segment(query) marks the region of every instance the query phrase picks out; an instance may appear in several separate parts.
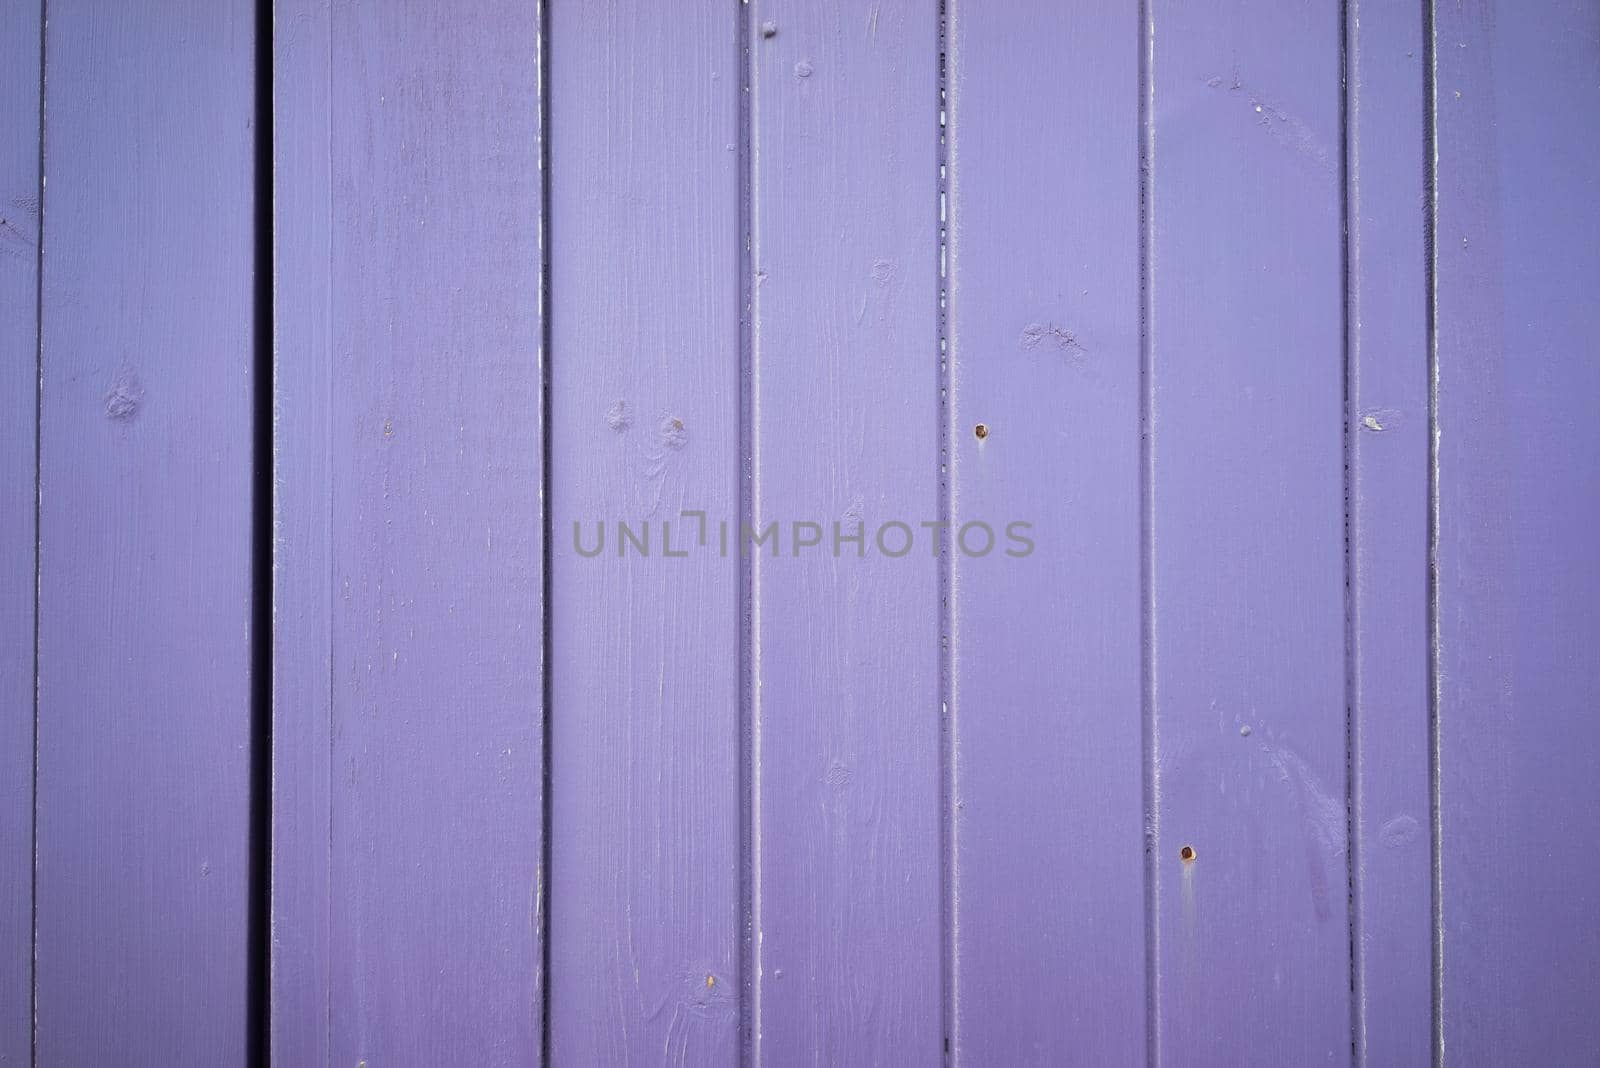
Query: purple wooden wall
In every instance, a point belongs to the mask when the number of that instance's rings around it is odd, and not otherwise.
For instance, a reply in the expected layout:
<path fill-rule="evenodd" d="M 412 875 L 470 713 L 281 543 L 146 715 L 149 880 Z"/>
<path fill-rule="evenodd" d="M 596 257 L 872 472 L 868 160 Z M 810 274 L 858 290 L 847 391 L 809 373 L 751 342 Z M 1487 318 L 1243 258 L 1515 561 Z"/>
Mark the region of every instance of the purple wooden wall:
<path fill-rule="evenodd" d="M 965 0 L 397 1 L 18 0 L 0 22 L 0 1064 L 1569 1064 L 1600 1059 L 1600 863 L 1586 841 L 1600 816 L 1600 537 L 1600 8 L 1588 0 L 1015 2 Z"/>

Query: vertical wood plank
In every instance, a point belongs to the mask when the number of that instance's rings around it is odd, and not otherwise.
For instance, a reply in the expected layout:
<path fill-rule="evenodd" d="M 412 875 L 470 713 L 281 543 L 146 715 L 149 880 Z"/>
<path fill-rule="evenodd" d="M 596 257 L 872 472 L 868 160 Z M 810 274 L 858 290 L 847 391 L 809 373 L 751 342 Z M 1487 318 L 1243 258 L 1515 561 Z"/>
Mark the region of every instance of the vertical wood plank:
<path fill-rule="evenodd" d="M 37 1056 L 40 1064 L 244 1063 L 249 1046 L 248 915 L 251 704 L 254 184 L 254 5 L 243 2 L 175 2 L 139 9 L 74 0 L 53 0 L 48 9 L 45 174 L 48 213 L 43 256 L 38 781 Z"/>
<path fill-rule="evenodd" d="M 954 733 L 954 1050 L 960 1064 L 1059 1064 L 1066 1051 L 1083 1063 L 1132 1064 L 1145 1054 L 1144 844 L 1141 706 L 1139 48 L 1142 28 L 1136 5 L 1048 5 L 1002 17 L 982 5 L 956 0 L 949 5 L 949 183 L 950 493 L 953 530 L 951 713 Z M 1033 553 L 1006 535 L 1012 521 L 1030 522 Z M 982 557 L 984 523 L 994 532 L 995 548 Z"/>
<path fill-rule="evenodd" d="M 753 555 L 755 1053 L 763 1061 L 936 1063 L 942 1055 L 940 807 L 940 566 L 926 522 L 939 520 L 938 149 L 938 5 L 930 0 L 809 3 L 761 0 L 751 5 L 753 294 L 753 527 L 777 523 L 781 555 Z M 915 540 L 909 553 L 894 559 L 874 544 L 880 527 L 904 523 Z M 795 551 L 794 522 L 819 524 L 823 546 Z M 835 521 L 846 534 L 865 527 L 864 556 L 848 543 L 832 554 Z M 890 527 L 886 545 L 898 552 L 906 535 Z"/>
<path fill-rule="evenodd" d="M 721 1 L 666 5 L 639 0 L 613 4 L 555 4 L 551 10 L 552 573 L 552 833 L 551 1056 L 563 1064 L 734 1064 L 738 1060 L 740 989 L 739 573 L 736 558 L 719 554 L 718 524 L 737 520 L 740 428 L 739 132 L 741 50 L 737 7 Z M 649 531 L 650 553 L 619 552 L 617 523 Z M 598 524 L 607 528 L 605 550 L 591 559 L 576 552 L 575 523 L 592 549 Z"/>
<path fill-rule="evenodd" d="M 1173 1063 L 1286 1064 L 1350 1056 L 1347 876 L 1343 427 L 1340 5 L 1152 1 L 1150 25 L 1148 327 L 1150 697 L 1153 725 L 1155 961 L 1158 1052 Z"/>
<path fill-rule="evenodd" d="M 34 699 L 36 579 L 36 457 L 40 107 L 40 4 L 18 2 L 0 8 L 0 214 L 0 416 L 0 592 L 0 844 L 0 1037 L 0 1064 L 29 1064 L 32 1042 Z"/>
<path fill-rule="evenodd" d="M 1428 575 L 1429 405 L 1425 167 L 1423 12 L 1419 6 L 1351 1 L 1347 6 L 1348 416 L 1351 562 L 1351 795 L 1354 824 L 1352 902 L 1356 1052 L 1360 1064 L 1425 1064 L 1431 1055 L 1432 901 L 1430 850 Z"/>
<path fill-rule="evenodd" d="M 1589 840 L 1600 815 L 1600 735 L 1593 716 L 1600 693 L 1600 561 L 1594 533 L 1600 517 L 1600 430 L 1594 418 L 1600 378 L 1593 340 L 1600 331 L 1600 127 L 1600 9 L 1579 0 L 1516 3 L 1477 1 L 1435 5 L 1436 346 L 1437 786 L 1442 944 L 1442 1054 L 1445 1064 L 1572 1064 L 1600 1049 L 1600 930 L 1593 921 L 1600 864 Z"/>
<path fill-rule="evenodd" d="M 542 657 L 540 217 L 538 18 L 534 4 L 495 3 L 464 9 L 366 2 L 279 8 L 285 76 L 277 85 L 278 260 L 279 478 L 304 480 L 281 495 L 278 543 L 305 556 L 279 575 L 276 650 L 295 659 L 278 679 L 276 725 L 311 737 L 281 739 L 277 810 L 304 839 L 283 840 L 277 886 L 278 989 L 303 980 L 308 985 L 280 1008 L 274 1033 L 283 1048 L 338 1063 L 537 1063 L 540 1056 Z M 322 968 L 328 969 L 326 1004 L 318 1004 Z M 320 834 L 330 855 L 325 862 L 313 852 Z"/>
<path fill-rule="evenodd" d="M 332 295 L 331 75 L 330 4 L 325 0 L 275 0 L 273 16 L 273 149 L 274 303 L 272 805 L 270 1043 L 275 1062 L 328 1066 L 330 1036 L 329 943 L 331 850 L 332 592 Z"/>

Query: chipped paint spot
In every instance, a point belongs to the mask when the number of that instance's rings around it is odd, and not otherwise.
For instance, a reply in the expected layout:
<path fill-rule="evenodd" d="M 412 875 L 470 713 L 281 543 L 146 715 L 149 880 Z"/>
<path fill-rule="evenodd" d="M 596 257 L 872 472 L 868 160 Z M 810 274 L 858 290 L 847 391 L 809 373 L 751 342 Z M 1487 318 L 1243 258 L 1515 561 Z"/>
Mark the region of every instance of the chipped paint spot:
<path fill-rule="evenodd" d="M 629 429 L 632 424 L 632 418 L 630 410 L 624 399 L 617 399 L 607 411 L 605 417 L 607 425 L 615 432 L 621 433 Z"/>
<path fill-rule="evenodd" d="M 1365 430 L 1373 432 L 1381 432 L 1394 429 L 1401 425 L 1403 420 L 1403 414 L 1399 410 L 1390 408 L 1370 409 L 1362 415 L 1361 425 Z"/>
<path fill-rule="evenodd" d="M 683 448 L 687 443 L 688 437 L 684 422 L 679 417 L 668 417 L 663 419 L 660 425 L 660 433 L 661 443 L 666 447 L 674 450 Z"/>
<path fill-rule="evenodd" d="M 1238 94 L 1245 102 L 1254 121 L 1282 146 L 1330 176 L 1336 172 L 1331 155 L 1320 137 L 1306 122 L 1278 106 L 1263 92 L 1244 84 L 1236 69 L 1229 77 L 1215 76 L 1206 79 L 1205 85 L 1214 89 L 1225 89 L 1228 94 Z"/>
<path fill-rule="evenodd" d="M 108 418 L 121 422 L 130 422 L 136 418 L 142 407 L 145 392 L 141 384 L 131 371 L 125 371 L 120 373 L 104 397 L 105 412 Z"/>
<path fill-rule="evenodd" d="M 1047 345 L 1063 352 L 1082 354 L 1087 351 L 1073 332 L 1057 326 L 1053 323 L 1033 322 L 1024 327 L 1019 338 L 1019 346 L 1026 351 L 1031 351 Z"/>

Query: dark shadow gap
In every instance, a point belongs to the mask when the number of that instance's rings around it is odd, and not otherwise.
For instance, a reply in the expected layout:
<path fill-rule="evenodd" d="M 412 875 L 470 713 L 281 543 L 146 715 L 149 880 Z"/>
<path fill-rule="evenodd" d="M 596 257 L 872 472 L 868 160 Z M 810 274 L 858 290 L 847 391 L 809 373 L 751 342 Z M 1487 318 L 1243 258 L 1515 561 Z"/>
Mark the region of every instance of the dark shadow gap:
<path fill-rule="evenodd" d="M 1426 289 L 1425 314 L 1429 384 L 1428 414 L 1429 432 L 1428 500 L 1428 592 L 1429 762 L 1432 911 L 1432 1005 L 1433 1063 L 1443 1065 L 1443 977 L 1442 820 L 1440 808 L 1440 740 L 1439 607 L 1438 408 L 1437 255 L 1436 232 L 1438 209 L 1437 156 L 1437 77 L 1436 24 L 1433 0 L 1423 0 L 1424 158 L 1424 246 Z"/>
<path fill-rule="evenodd" d="M 1340 4 L 1339 176 L 1341 236 L 1341 380 L 1343 388 L 1341 438 L 1343 496 L 1345 784 L 1347 920 L 1352 1065 L 1365 1065 L 1364 963 L 1361 914 L 1358 753 L 1359 723 L 1357 712 L 1358 656 L 1356 641 L 1355 537 L 1356 528 L 1354 412 L 1356 383 L 1359 366 L 1355 345 L 1353 303 L 1358 299 L 1353 280 L 1351 190 L 1358 178 L 1352 171 L 1352 95 L 1359 90 L 1352 83 L 1355 21 L 1348 0 Z"/>
<path fill-rule="evenodd" d="M 253 461 L 251 491 L 251 674 L 248 899 L 247 928 L 248 1064 L 255 1068 L 270 1064 L 270 955 L 272 686 L 273 406 L 272 7 L 271 0 L 257 0 L 255 30 L 254 199 L 253 384 Z"/>
<path fill-rule="evenodd" d="M 940 0 L 938 7 L 937 108 L 938 134 L 935 213 L 937 239 L 936 317 L 938 338 L 938 468 L 937 508 L 942 525 L 937 532 L 939 556 L 938 592 L 940 765 L 941 951 L 941 1005 L 944 1064 L 953 1064 L 957 1055 L 958 1014 L 955 962 L 956 885 L 954 807 L 955 796 L 953 678 L 955 668 L 952 635 L 954 631 L 952 532 L 953 528 L 951 401 L 953 376 L 948 307 L 950 262 L 949 236 L 952 224 L 949 192 L 951 79 L 948 67 L 951 50 L 948 0 Z"/>
<path fill-rule="evenodd" d="M 735 557 L 738 574 L 737 628 L 739 661 L 738 704 L 739 759 L 738 763 L 740 919 L 739 946 L 740 972 L 740 1063 L 747 1066 L 757 1064 L 758 993 L 757 980 L 755 855 L 759 828 L 756 824 L 754 664 L 753 560 L 740 551 Z M 754 307 L 752 127 L 753 52 L 750 46 L 751 20 L 748 0 L 738 4 L 736 55 L 738 78 L 738 216 L 739 292 L 738 445 L 737 514 L 740 532 L 754 526 L 753 474 L 753 383 Z"/>
<path fill-rule="evenodd" d="M 43 311 L 45 223 L 45 199 L 46 33 L 48 10 L 47 0 L 40 0 L 38 131 L 38 167 L 35 280 L 36 376 L 34 457 L 35 462 L 34 535 L 33 676 L 34 680 L 31 854 L 32 858 L 30 879 L 31 939 L 29 996 L 31 1058 L 36 1065 L 38 1060 L 38 920 L 39 767 L 40 589 L 42 553 L 42 430 L 43 408 Z"/>
<path fill-rule="evenodd" d="M 1157 744 L 1154 699 L 1154 628 L 1152 590 L 1154 563 L 1153 519 L 1154 455 L 1151 428 L 1154 389 L 1150 324 L 1152 313 L 1152 177 L 1154 131 L 1152 111 L 1154 18 L 1150 0 L 1140 0 L 1138 28 L 1139 221 L 1140 475 L 1141 730 L 1144 849 L 1144 911 L 1146 1002 L 1146 1055 L 1149 1066 L 1160 1064 L 1159 925 L 1156 859 L 1154 853 L 1158 823 L 1155 775 Z"/>
<path fill-rule="evenodd" d="M 536 11 L 538 146 L 540 165 L 539 212 L 540 351 L 538 372 L 541 439 L 541 611 L 541 724 L 540 887 L 538 987 L 539 993 L 540 1064 L 551 1063 L 552 912 L 551 907 L 553 840 L 553 729 L 552 688 L 554 615 L 553 611 L 552 428 L 552 352 L 551 209 L 550 48 L 549 0 L 543 0 Z"/>

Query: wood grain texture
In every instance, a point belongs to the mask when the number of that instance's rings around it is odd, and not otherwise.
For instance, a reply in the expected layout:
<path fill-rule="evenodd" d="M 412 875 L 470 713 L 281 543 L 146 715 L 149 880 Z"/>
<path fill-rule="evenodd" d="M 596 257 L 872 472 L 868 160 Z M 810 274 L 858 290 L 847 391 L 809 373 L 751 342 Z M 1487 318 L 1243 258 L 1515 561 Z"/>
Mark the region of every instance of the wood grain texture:
<path fill-rule="evenodd" d="M 753 521 L 781 524 L 782 556 L 754 555 L 754 792 L 755 1054 L 763 1062 L 936 1063 L 942 1055 L 941 958 L 939 562 L 922 522 L 939 520 L 938 150 L 938 7 L 932 0 L 808 3 L 761 0 L 751 5 L 753 290 Z M 897 521 L 919 538 L 905 556 L 891 559 L 874 544 L 877 530 Z M 834 521 L 847 532 L 866 527 L 865 555 L 831 553 Z M 794 555 L 791 523 L 819 523 L 826 545 Z M 898 550 L 903 536 L 891 528 L 887 545 Z"/>
<path fill-rule="evenodd" d="M 280 495 L 277 542 L 304 557 L 278 576 L 275 650 L 292 659 L 275 680 L 279 754 L 276 810 L 303 839 L 280 836 L 273 933 L 280 952 L 275 987 L 306 983 L 278 1007 L 273 1030 L 282 1050 L 335 1063 L 538 1063 L 540 1052 L 542 666 L 539 71 L 535 6 L 497 2 L 466 9 L 364 2 L 280 7 L 276 23 L 284 70 L 275 92 L 279 159 L 277 367 L 286 391 L 278 396 L 278 478 L 298 482 Z"/>
<path fill-rule="evenodd" d="M 955 986 L 953 1045 L 958 1064 L 1059 1064 L 1067 1051 L 1081 1063 L 1134 1064 L 1145 1053 L 1144 844 L 1141 706 L 1139 45 L 1142 30 L 1136 5 L 1038 5 L 1001 16 L 982 3 L 949 4 L 949 266 L 951 559 Z M 1035 551 L 1021 559 L 1005 528 L 1013 521 L 1031 522 Z M 980 523 L 994 530 L 995 548 L 981 557 L 987 538 Z"/>
<path fill-rule="evenodd" d="M 43 259 L 38 779 L 37 1059 L 40 1064 L 239 1064 L 247 1051 L 251 652 L 254 195 L 254 6 L 244 2 L 173 1 L 139 10 L 79 0 L 52 0 L 46 33 L 45 252 Z"/>
<path fill-rule="evenodd" d="M 1150 696 L 1153 721 L 1157 1053 L 1169 1063 L 1288 1064 L 1348 1058 L 1350 1049 L 1347 877 L 1343 428 L 1340 10 L 1338 4 L 1152 2 L 1151 7 L 1148 312 Z"/>
<path fill-rule="evenodd" d="M 274 314 L 272 800 L 270 1046 L 276 1063 L 328 1066 L 332 1029 L 329 977 L 331 893 L 331 735 L 333 695 L 332 479 L 332 323 L 331 42 L 331 8 L 327 0 L 276 0 L 273 13 L 273 226 Z"/>
<path fill-rule="evenodd" d="M 1428 636 L 1429 388 L 1425 168 L 1418 146 L 1424 141 L 1425 54 L 1420 6 L 1355 1 L 1347 4 L 1348 418 L 1350 577 L 1352 890 L 1356 1057 L 1361 1064 L 1427 1064 L 1431 1043 L 1430 693 Z"/>
<path fill-rule="evenodd" d="M 1600 329 L 1600 127 L 1600 8 L 1573 0 L 1541 0 L 1537 3 L 1467 2 L 1435 6 L 1437 740 L 1442 952 L 1442 1055 L 1446 1064 L 1570 1064 L 1591 1059 L 1600 1042 L 1600 929 L 1594 924 L 1600 867 L 1589 841 L 1600 814 L 1600 738 L 1593 715 L 1600 692 L 1600 561 L 1594 532 L 1600 517 L 1600 430 L 1594 418 L 1600 378 L 1593 342 Z"/>
<path fill-rule="evenodd" d="M 40 107 L 40 4 L 14 3 L 0 7 L 0 232 L 0 450 L 0 666 L 0 1065 L 30 1064 L 32 1041 L 32 970 L 34 722 L 36 566 L 36 458 Z"/>
<path fill-rule="evenodd" d="M 739 119 L 742 51 L 737 7 L 724 2 L 630 3 L 554 5 L 551 10 L 552 576 L 552 832 L 551 1057 L 562 1064 L 733 1064 L 738 1062 L 740 971 L 740 602 L 738 558 L 720 553 L 719 523 L 737 522 L 740 466 Z M 649 556 L 618 553 L 617 523 L 651 531 Z M 607 528 L 605 551 L 590 559 L 576 552 L 574 524 L 592 549 L 597 523 Z"/>

